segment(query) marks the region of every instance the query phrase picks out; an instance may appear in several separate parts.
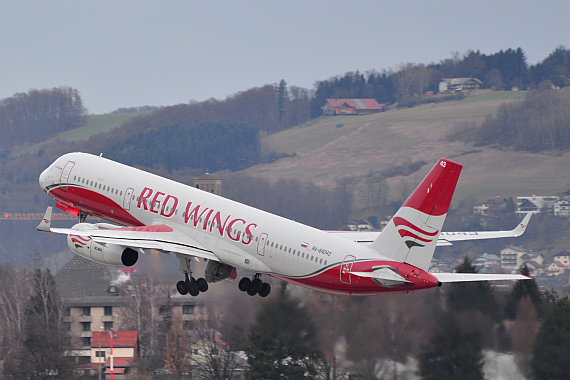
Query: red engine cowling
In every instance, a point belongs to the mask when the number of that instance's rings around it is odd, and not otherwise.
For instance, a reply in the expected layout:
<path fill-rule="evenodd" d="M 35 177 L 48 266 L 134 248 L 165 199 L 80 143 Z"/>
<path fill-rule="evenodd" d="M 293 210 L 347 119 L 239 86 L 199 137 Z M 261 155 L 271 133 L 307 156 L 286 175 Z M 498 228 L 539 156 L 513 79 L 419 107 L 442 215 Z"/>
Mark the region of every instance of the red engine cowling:
<path fill-rule="evenodd" d="M 78 255 L 101 264 L 117 266 L 132 266 L 137 262 L 139 254 L 143 251 L 139 248 L 132 248 L 120 245 L 112 244 L 103 244 L 96 242 L 90 237 L 70 234 L 67 238 L 67 242 L 70 250 Z M 100 228 L 97 224 L 80 223 L 71 228 L 79 231 L 86 229 Z"/>

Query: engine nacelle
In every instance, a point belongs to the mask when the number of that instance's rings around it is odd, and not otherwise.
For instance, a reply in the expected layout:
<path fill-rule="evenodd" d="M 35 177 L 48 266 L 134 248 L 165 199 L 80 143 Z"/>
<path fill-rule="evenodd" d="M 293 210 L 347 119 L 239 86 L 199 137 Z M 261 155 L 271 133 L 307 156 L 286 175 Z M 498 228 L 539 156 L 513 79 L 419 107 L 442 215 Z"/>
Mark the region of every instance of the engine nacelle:
<path fill-rule="evenodd" d="M 68 245 L 71 251 L 78 255 L 101 264 L 117 266 L 132 266 L 137 262 L 139 254 L 143 251 L 139 248 L 132 248 L 120 245 L 112 244 L 103 244 L 93 241 L 93 238 L 70 234 L 67 238 Z M 100 229 L 100 226 L 96 224 L 80 223 L 71 228 L 79 231 L 86 229 Z"/>

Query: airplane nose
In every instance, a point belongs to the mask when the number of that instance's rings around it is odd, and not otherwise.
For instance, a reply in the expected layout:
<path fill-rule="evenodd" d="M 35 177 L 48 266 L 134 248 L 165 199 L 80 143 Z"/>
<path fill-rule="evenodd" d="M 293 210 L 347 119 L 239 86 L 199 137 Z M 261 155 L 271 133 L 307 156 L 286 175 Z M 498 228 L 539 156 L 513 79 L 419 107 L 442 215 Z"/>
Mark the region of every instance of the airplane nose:
<path fill-rule="evenodd" d="M 39 184 L 43 191 L 47 193 L 47 187 L 53 184 L 53 177 L 51 174 L 51 168 L 47 168 L 40 174 L 39 179 Z"/>

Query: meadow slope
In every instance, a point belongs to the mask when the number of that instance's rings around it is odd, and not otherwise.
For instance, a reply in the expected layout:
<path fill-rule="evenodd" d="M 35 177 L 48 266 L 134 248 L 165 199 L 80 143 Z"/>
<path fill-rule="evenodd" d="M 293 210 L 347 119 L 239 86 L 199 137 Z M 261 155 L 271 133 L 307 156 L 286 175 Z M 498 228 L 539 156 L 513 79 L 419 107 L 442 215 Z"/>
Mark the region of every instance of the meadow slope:
<path fill-rule="evenodd" d="M 394 198 L 402 197 L 402 193 L 410 192 L 439 157 L 451 158 L 464 166 L 457 192 L 456 199 L 468 197 L 482 200 L 494 196 L 513 196 L 560 193 L 570 189 L 570 153 L 556 153 L 536 154 L 489 148 L 478 148 L 459 142 L 448 142 L 445 137 L 463 122 L 481 123 L 487 115 L 494 114 L 501 103 L 515 101 L 524 97 L 526 92 L 490 92 L 486 91 L 459 101 L 429 104 L 411 108 L 364 116 L 348 116 L 322 117 L 303 125 L 264 138 L 264 149 L 284 152 L 293 155 L 270 164 L 259 165 L 245 170 L 249 174 L 275 180 L 280 177 L 289 178 L 293 177 L 326 186 L 331 185 L 341 177 L 383 170 L 403 163 L 422 160 L 430 163 L 409 177 L 396 177 L 389 180 Z M 564 91 L 565 96 L 570 96 L 570 91 Z"/>

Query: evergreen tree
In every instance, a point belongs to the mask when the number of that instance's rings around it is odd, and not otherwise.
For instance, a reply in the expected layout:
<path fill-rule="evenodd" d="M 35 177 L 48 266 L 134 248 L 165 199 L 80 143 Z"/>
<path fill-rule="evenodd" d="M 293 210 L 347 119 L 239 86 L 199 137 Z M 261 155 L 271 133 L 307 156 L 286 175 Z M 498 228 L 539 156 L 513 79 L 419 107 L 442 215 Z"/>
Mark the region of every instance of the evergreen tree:
<path fill-rule="evenodd" d="M 534 346 L 534 354 L 531 366 L 534 378 L 538 380 L 547 379 L 567 379 L 570 373 L 570 301 L 567 299 L 561 299 L 550 309 L 537 335 Z"/>
<path fill-rule="evenodd" d="M 476 380 L 483 379 L 483 359 L 481 351 L 481 344 L 480 335 L 475 332 L 464 332 L 459 324 L 455 315 L 452 311 L 448 311 L 443 316 L 439 329 L 428 343 L 423 349 L 419 359 L 419 374 L 423 379 L 430 380 L 457 380 Z"/>
<path fill-rule="evenodd" d="M 279 84 L 277 92 L 277 102 L 278 120 L 280 124 L 282 123 L 283 117 L 285 113 L 285 105 L 287 98 L 287 85 L 286 81 L 282 79 Z M 281 125 L 279 125 L 280 129 Z"/>
<path fill-rule="evenodd" d="M 527 297 L 531 300 L 538 315 L 540 317 L 544 311 L 544 301 L 539 289 L 538 285 L 535 279 L 529 280 L 521 280 L 517 281 L 511 292 L 509 299 L 505 308 L 505 318 L 512 320 L 517 316 L 517 306 L 522 298 Z M 530 276 L 530 272 L 525 263 L 521 269 L 521 275 Z"/>
<path fill-rule="evenodd" d="M 447 294 L 447 301 L 448 307 L 456 312 L 460 312 L 467 311 L 467 312 L 478 311 L 482 312 L 486 314 L 490 313 L 498 317 L 496 309 L 497 305 L 490 284 L 486 281 L 473 282 L 457 283 L 450 284 L 450 288 Z M 477 273 L 478 271 L 469 258 L 465 256 L 463 262 L 454 270 L 458 273 Z"/>
<path fill-rule="evenodd" d="M 246 374 L 250 379 L 304 378 L 312 378 L 316 372 L 313 365 L 318 357 L 318 345 L 315 326 L 312 321 L 306 307 L 300 305 L 299 300 L 292 298 L 286 290 L 286 284 L 282 283 L 280 290 L 277 295 L 264 302 L 256 316 L 256 322 L 252 325 L 249 338 L 248 355 L 249 368 Z"/>

